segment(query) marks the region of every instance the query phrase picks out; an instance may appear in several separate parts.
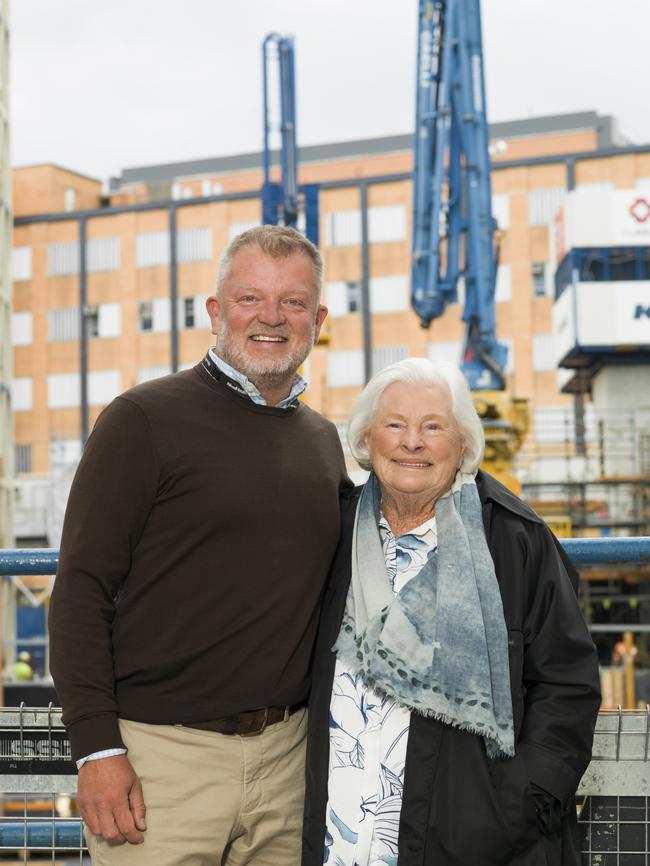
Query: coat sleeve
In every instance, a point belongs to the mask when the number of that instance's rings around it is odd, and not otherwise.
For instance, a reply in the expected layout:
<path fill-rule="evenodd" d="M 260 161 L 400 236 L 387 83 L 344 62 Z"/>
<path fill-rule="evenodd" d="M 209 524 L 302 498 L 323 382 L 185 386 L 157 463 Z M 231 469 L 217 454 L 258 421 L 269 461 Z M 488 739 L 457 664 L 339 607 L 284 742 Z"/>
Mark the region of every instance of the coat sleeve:
<path fill-rule="evenodd" d="M 523 623 L 524 641 L 523 679 L 524 691 L 524 716 L 517 749 L 525 761 L 531 781 L 563 803 L 574 793 L 590 760 L 593 735 L 600 700 L 599 675 L 596 651 L 580 610 L 574 585 L 550 531 L 544 524 L 530 524 L 528 530 L 529 544 L 523 568 L 526 587 L 532 587 Z"/>
<path fill-rule="evenodd" d="M 129 572 L 132 554 L 139 539 L 155 498 L 159 472 L 148 421 L 140 408 L 128 399 L 118 397 L 101 414 L 89 439 L 70 491 L 63 528 L 59 562 L 49 613 L 51 670 L 67 727 L 75 760 L 102 749 L 123 746 L 118 727 L 113 667 L 112 624 L 120 589 Z"/>

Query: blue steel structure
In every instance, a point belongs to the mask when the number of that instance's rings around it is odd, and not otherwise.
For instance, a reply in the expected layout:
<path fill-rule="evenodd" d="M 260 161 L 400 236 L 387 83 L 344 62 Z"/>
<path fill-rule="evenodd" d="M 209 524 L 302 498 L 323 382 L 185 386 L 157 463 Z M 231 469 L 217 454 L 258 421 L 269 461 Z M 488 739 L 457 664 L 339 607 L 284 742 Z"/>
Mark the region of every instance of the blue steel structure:
<path fill-rule="evenodd" d="M 442 315 L 448 303 L 456 302 L 459 277 L 465 280 L 465 304 L 463 317 L 466 327 L 462 366 L 472 390 L 502 390 L 505 386 L 504 371 L 508 349 L 497 341 L 494 298 L 497 263 L 495 240 L 495 222 L 492 214 L 490 170 L 479 0 L 419 0 L 416 100 L 412 260 L 412 305 L 425 328 Z M 440 245 L 444 239 L 446 251 L 444 261 Z"/>
<path fill-rule="evenodd" d="M 305 235 L 318 246 L 318 184 L 298 185 L 298 154 L 296 134 L 295 64 L 293 39 L 272 33 L 265 38 L 262 45 L 264 146 L 263 153 L 262 223 L 297 227 L 300 211 L 304 208 L 305 222 Z M 280 128 L 280 182 L 271 180 L 271 164 L 272 160 L 271 137 L 274 128 Z M 279 82 L 279 102 L 280 116 L 279 123 L 272 120 L 270 93 L 273 64 L 277 65 L 277 75 Z"/>

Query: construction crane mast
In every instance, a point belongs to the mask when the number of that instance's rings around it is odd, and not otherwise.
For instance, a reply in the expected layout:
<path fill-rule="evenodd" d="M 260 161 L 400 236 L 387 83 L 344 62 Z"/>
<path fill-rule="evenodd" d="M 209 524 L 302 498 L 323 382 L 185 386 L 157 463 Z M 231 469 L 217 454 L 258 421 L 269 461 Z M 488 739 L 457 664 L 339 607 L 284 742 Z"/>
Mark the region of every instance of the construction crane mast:
<path fill-rule="evenodd" d="M 486 457 L 493 457 L 491 468 L 516 487 L 509 468 L 525 427 L 521 401 L 509 401 L 497 392 L 504 391 L 507 347 L 497 341 L 494 300 L 498 262 L 497 227 L 492 212 L 489 146 L 479 0 L 419 0 L 415 123 L 412 264 L 412 305 L 425 328 L 444 313 L 447 305 L 458 300 L 458 283 L 462 277 L 465 287 L 463 319 L 466 328 L 460 365 L 473 391 L 481 394 L 474 400 L 486 426 Z"/>
<path fill-rule="evenodd" d="M 264 224 L 281 225 L 304 229 L 306 236 L 318 246 L 318 184 L 298 185 L 298 155 L 296 132 L 295 64 L 293 39 L 272 32 L 264 39 L 262 47 L 263 77 L 263 126 L 264 132 L 262 206 L 262 220 Z M 280 180 L 271 180 L 273 155 L 271 138 L 274 132 L 279 132 Z M 272 110 L 271 90 L 274 73 L 279 85 L 279 117 L 274 117 L 278 112 Z"/>

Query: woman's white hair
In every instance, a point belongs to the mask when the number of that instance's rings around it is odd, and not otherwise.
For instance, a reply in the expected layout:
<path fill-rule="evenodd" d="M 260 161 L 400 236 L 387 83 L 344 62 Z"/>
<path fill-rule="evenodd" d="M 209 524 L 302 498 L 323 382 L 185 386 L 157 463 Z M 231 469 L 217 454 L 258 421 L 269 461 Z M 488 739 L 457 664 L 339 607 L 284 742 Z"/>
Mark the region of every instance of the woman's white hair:
<path fill-rule="evenodd" d="M 456 364 L 444 361 L 432 362 L 424 358 L 409 358 L 390 365 L 371 378 L 356 400 L 352 410 L 348 428 L 348 440 L 352 454 L 363 469 L 371 469 L 368 450 L 364 440 L 371 425 L 383 392 L 392 384 L 398 382 L 423 385 L 437 384 L 447 388 L 451 398 L 451 411 L 460 431 L 465 448 L 461 472 L 474 473 L 478 468 L 483 457 L 485 442 L 483 427 L 475 409 L 467 381 Z"/>

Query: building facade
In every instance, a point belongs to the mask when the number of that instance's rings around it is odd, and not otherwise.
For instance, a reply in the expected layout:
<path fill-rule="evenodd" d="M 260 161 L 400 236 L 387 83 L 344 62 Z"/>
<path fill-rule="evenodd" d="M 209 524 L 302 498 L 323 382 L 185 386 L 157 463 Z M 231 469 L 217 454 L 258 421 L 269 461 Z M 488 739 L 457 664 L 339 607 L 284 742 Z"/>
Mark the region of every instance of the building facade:
<path fill-rule="evenodd" d="M 19 493 L 18 516 L 20 538 L 57 541 L 61 496 L 86 434 L 102 407 L 120 392 L 142 381 L 197 363 L 212 342 L 204 302 L 213 287 L 220 254 L 234 234 L 260 221 L 261 153 L 125 170 L 104 195 L 99 181 L 53 165 L 14 169 L 13 311 L 12 326 L 14 376 L 12 389 Z M 347 415 L 364 381 L 364 348 L 360 308 L 363 284 L 369 288 L 371 315 L 371 366 L 373 371 L 411 354 L 459 361 L 463 332 L 461 304 L 453 305 L 425 331 L 410 308 L 411 136 L 391 137 L 302 148 L 300 156 L 300 182 L 320 184 L 320 244 L 325 262 L 325 302 L 329 307 L 326 346 L 318 347 L 307 364 L 307 402 L 336 422 L 344 436 Z M 553 277 L 550 266 L 550 224 L 570 188 L 641 189 L 650 188 L 650 147 L 631 146 L 618 137 L 612 119 L 589 112 L 492 125 L 493 209 L 499 226 L 500 250 L 496 297 L 498 337 L 509 346 L 508 386 L 512 395 L 529 399 L 532 419 L 548 429 L 572 407 L 573 398 L 560 392 L 553 348 Z M 560 433 L 546 433 L 551 457 L 555 438 L 567 435 L 564 423 Z M 362 211 L 367 211 L 367 245 L 362 244 Z"/>
<path fill-rule="evenodd" d="M 10 271 L 12 225 L 11 206 L 11 180 L 9 146 L 10 142 L 9 113 L 9 0 L 0 0 L 0 546 L 7 547 L 13 545 L 14 503 L 14 438 L 11 399 L 13 356 L 11 344 L 11 317 L 12 289 Z"/>

